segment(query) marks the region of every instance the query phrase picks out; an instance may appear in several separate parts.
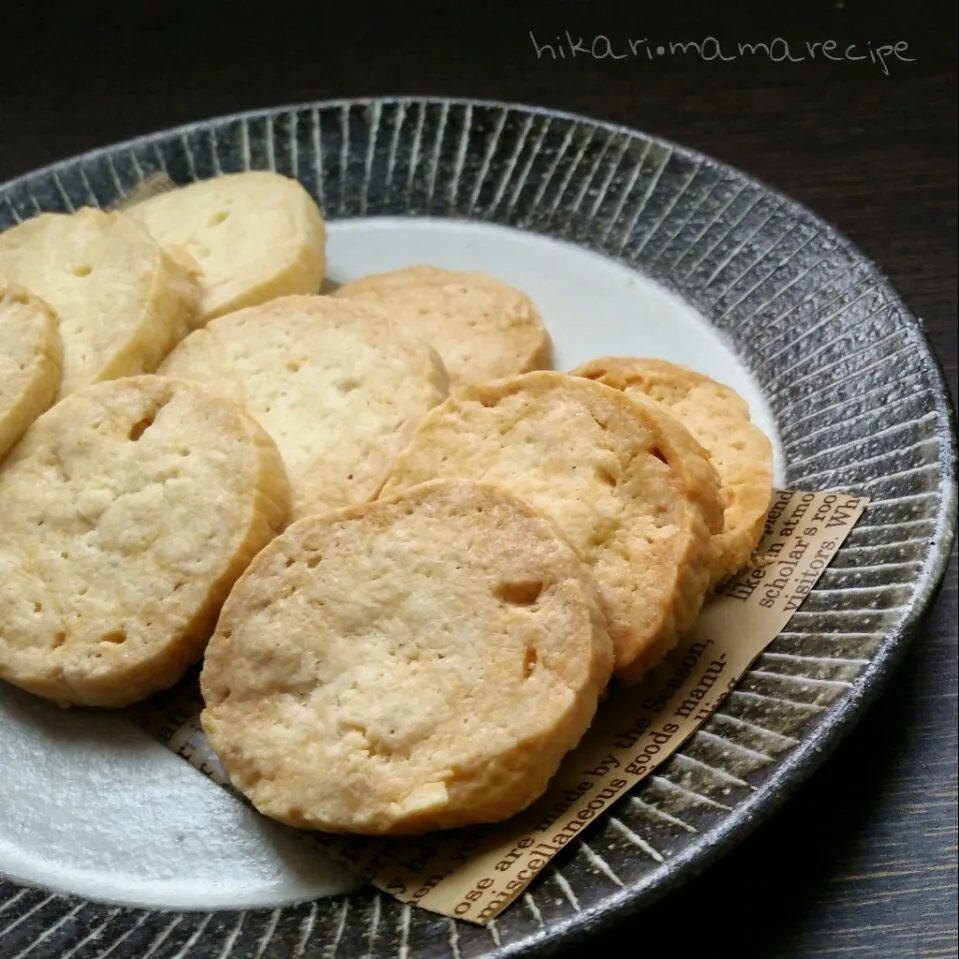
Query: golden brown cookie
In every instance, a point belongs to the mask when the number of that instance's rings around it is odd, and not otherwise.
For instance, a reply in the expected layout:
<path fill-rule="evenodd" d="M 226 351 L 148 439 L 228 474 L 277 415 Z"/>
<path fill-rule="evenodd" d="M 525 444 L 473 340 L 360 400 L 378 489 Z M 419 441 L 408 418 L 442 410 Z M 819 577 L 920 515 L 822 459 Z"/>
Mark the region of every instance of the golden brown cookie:
<path fill-rule="evenodd" d="M 298 181 L 269 171 L 251 171 L 212 178 L 161 194 L 125 209 L 165 247 L 185 250 L 200 266 L 201 301 L 195 324 L 201 327 L 214 317 L 287 295 L 317 293 L 324 279 L 326 234 L 324 220 L 314 200 Z"/>
<path fill-rule="evenodd" d="M 46 302 L 58 316 L 63 355 L 60 398 L 93 382 L 154 371 L 162 359 L 187 332 L 196 309 L 198 291 L 186 268 L 165 253 L 136 223 L 120 214 L 85 208 L 72 215 L 42 214 L 0 235 L 0 277 L 23 287 Z"/>
<path fill-rule="evenodd" d="M 751 422 L 748 405 L 733 389 L 691 369 L 663 360 L 622 357 L 605 357 L 590 362 L 574 371 L 574 375 L 584 376 L 625 392 L 631 396 L 644 396 L 656 401 L 683 424 L 708 453 L 720 478 L 724 512 L 724 528 L 717 536 L 719 555 L 712 579 L 715 585 L 747 564 L 761 537 L 772 497 L 773 457 L 771 443 L 764 433 Z"/>
<path fill-rule="evenodd" d="M 32 422 L 54 402 L 60 387 L 61 342 L 56 316 L 45 303 L 21 289 L 0 283 L 0 461 L 9 452 Z"/>
<path fill-rule="evenodd" d="M 435 346 L 447 368 L 453 388 L 550 367 L 551 345 L 549 336 L 535 307 L 526 295 L 494 278 L 478 273 L 457 272 L 426 266 L 420 266 L 366 277 L 339 287 L 333 295 L 376 304 L 384 308 L 393 320 Z"/>
<path fill-rule="evenodd" d="M 438 477 L 464 477 L 501 486 L 553 519 L 596 574 L 616 653 L 616 673 L 626 681 L 635 680 L 663 656 L 698 615 L 716 556 L 710 533 L 721 528 L 722 510 L 716 474 L 689 433 L 652 403 L 635 401 L 601 384 L 559 373 L 537 372 L 471 388 L 441 404 L 426 417 L 408 447 L 398 456 L 383 495 Z"/>
<path fill-rule="evenodd" d="M 187 337 L 161 366 L 160 374 L 192 379 L 244 405 L 276 442 L 286 465 L 293 492 L 292 519 L 370 499 L 378 493 L 394 457 L 427 411 L 447 396 L 447 378 L 441 362 L 434 349 L 393 324 L 374 306 L 321 296 L 289 296 L 219 318 Z"/>
<path fill-rule="evenodd" d="M 612 650 L 589 571 L 551 522 L 500 489 L 461 481 L 440 481 L 415 487 L 389 499 L 305 519 L 291 526 L 256 558 L 229 597 L 205 658 L 201 681 L 204 699 L 203 726 L 233 782 L 264 814 L 299 827 L 367 834 L 403 834 L 508 818 L 540 796 L 564 755 L 587 729 L 611 670 Z"/>
<path fill-rule="evenodd" d="M 76 392 L 36 420 L 0 470 L 0 678 L 64 705 L 124 706 L 174 683 L 201 654 L 226 594 L 255 553 L 270 540 L 287 515 L 288 489 L 278 453 L 266 434 L 237 406 L 190 383 L 151 375 L 99 383 Z"/>

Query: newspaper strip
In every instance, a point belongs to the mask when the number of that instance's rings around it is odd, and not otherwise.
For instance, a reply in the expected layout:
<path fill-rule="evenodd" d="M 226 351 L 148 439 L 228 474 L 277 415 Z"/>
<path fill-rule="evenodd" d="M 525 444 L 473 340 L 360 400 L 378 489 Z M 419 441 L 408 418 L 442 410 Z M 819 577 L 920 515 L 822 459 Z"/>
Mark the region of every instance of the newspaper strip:
<path fill-rule="evenodd" d="M 505 823 L 400 840 L 299 834 L 398 900 L 483 926 L 509 906 L 560 850 L 609 807 L 667 759 L 716 710 L 756 658 L 789 622 L 867 506 L 867 499 L 845 494 L 782 491 L 775 493 L 758 553 L 759 561 L 724 584 L 667 660 L 635 687 L 617 689 L 601 707 L 595 721 L 579 746 L 568 755 L 545 795 L 525 811 Z M 228 779 L 205 738 L 197 718 L 202 705 L 195 685 L 160 696 L 134 711 L 135 718 L 146 730 L 213 780 L 229 788 Z"/>

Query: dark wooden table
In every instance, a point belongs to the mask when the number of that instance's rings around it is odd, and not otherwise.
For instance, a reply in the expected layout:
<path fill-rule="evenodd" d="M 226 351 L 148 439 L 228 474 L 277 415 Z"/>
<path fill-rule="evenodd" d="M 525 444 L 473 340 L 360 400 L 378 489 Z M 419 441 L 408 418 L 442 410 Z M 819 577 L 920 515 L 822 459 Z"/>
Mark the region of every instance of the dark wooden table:
<path fill-rule="evenodd" d="M 0 180 L 70 154 L 158 128 L 226 112 L 301 100 L 377 94 L 437 94 L 504 99 L 557 107 L 635 126 L 712 154 L 782 189 L 836 225 L 882 267 L 927 328 L 957 397 L 956 5 L 923 0 L 879 7 L 860 0 L 798 0 L 786 10 L 778 3 L 579 3 L 321 2 L 190 3 L 112 4 L 91 0 L 71 7 L 64 19 L 48 4 L 6 4 L 0 26 Z M 884 698 L 814 779 L 760 832 L 707 874 L 619 929 L 636 949 L 663 942 L 677 958 L 702 954 L 753 959 L 832 957 L 951 959 L 957 954 L 957 574 L 955 552 L 943 591 Z M 656 46 L 700 40 L 703 50 L 655 56 Z M 776 41 L 769 53 L 741 53 L 739 44 Z"/>

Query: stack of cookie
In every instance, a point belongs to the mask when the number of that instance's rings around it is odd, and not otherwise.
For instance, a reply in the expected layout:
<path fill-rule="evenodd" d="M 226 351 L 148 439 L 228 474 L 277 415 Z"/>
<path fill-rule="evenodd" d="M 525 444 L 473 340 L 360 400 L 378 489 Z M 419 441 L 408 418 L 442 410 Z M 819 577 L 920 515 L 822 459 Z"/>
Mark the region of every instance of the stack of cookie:
<path fill-rule="evenodd" d="M 737 393 L 693 371 L 659 360 L 603 357 L 567 374 L 550 371 L 550 335 L 528 296 L 488 276 L 423 267 L 371 276 L 322 296 L 326 235 L 320 213 L 300 185 L 272 173 L 225 176 L 155 197 L 125 212 L 39 216 L 0 237 L 0 677 L 63 705 L 124 706 L 176 682 L 202 655 L 203 726 L 236 786 L 265 814 L 300 827 L 369 834 L 406 834 L 507 818 L 535 800 L 589 725 L 610 679 L 634 683 L 661 660 L 695 619 L 710 588 L 750 561 L 771 497 L 771 448 Z"/>

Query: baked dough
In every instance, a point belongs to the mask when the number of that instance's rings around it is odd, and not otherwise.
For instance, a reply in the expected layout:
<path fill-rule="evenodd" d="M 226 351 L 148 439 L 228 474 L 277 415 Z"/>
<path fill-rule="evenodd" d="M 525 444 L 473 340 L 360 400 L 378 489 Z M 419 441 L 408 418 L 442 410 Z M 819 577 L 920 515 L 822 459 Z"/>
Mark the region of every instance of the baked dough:
<path fill-rule="evenodd" d="M 161 367 L 161 374 L 194 379 L 244 405 L 276 442 L 285 461 L 293 492 L 293 518 L 368 500 L 377 495 L 395 456 L 426 412 L 447 396 L 447 378 L 441 361 L 433 349 L 393 324 L 374 306 L 321 296 L 289 296 L 216 319 L 184 340 Z"/>
<path fill-rule="evenodd" d="M 621 679 L 635 681 L 664 656 L 699 613 L 716 556 L 711 533 L 722 528 L 722 509 L 715 472 L 690 434 L 652 402 L 634 401 L 618 391 L 586 379 L 550 372 L 536 372 L 468 389 L 444 402 L 426 417 L 408 447 L 399 456 L 384 489 L 384 495 L 438 477 L 465 477 L 502 486 L 553 519 L 595 572 L 616 652 L 616 672 Z"/>
<path fill-rule="evenodd" d="M 37 419 L 0 470 L 0 678 L 64 705 L 124 706 L 173 684 L 202 653 L 226 594 L 256 552 L 272 538 L 286 516 L 288 491 L 279 455 L 269 438 L 238 406 L 191 383 L 153 376 L 140 376 L 93 385 L 76 392 Z"/>
<path fill-rule="evenodd" d="M 202 326 L 212 318 L 289 294 L 318 292 L 324 278 L 326 233 L 323 218 L 314 200 L 298 181 L 269 171 L 251 171 L 212 178 L 161 194 L 126 208 L 127 214 L 135 218 L 165 247 L 184 249 L 200 265 L 201 302 L 195 325 Z"/>
<path fill-rule="evenodd" d="M 610 673 L 613 657 L 591 574 L 550 521 L 501 490 L 464 481 L 441 481 L 415 487 L 393 498 L 305 519 L 291 526 L 256 558 L 228 599 L 204 660 L 202 725 L 233 782 L 265 814 L 298 827 L 362 834 L 404 834 L 509 818 L 541 795 L 563 756 L 587 729 Z"/>
<path fill-rule="evenodd" d="M 479 273 L 457 272 L 426 266 L 419 266 L 391 272 L 372 275 L 338 288 L 333 295 L 376 304 L 384 308 L 392 319 L 435 346 L 446 366 L 454 389 L 472 382 L 481 382 L 550 367 L 551 345 L 549 336 L 534 305 L 525 294 L 491 277 Z"/>
<path fill-rule="evenodd" d="M 33 421 L 53 403 L 59 390 L 62 351 L 57 318 L 47 305 L 22 289 L 0 284 L 0 462 L 5 457 Z"/>
<path fill-rule="evenodd" d="M 0 234 L 0 277 L 23 287 L 46 302 L 57 314 L 63 347 L 63 357 L 60 398 L 90 383 L 153 371 L 175 344 L 187 333 L 196 309 L 198 291 L 187 269 L 164 252 L 137 224 L 123 215 L 84 208 L 73 214 L 43 214 Z"/>
<path fill-rule="evenodd" d="M 724 511 L 724 528 L 717 538 L 719 553 L 712 577 L 714 585 L 748 564 L 752 553 L 760 541 L 772 497 L 773 457 L 771 443 L 764 433 L 751 422 L 748 405 L 736 391 L 692 369 L 663 360 L 622 357 L 606 357 L 589 362 L 573 373 L 596 380 L 633 396 L 644 396 L 656 401 L 684 425 L 709 454 L 720 479 Z"/>

